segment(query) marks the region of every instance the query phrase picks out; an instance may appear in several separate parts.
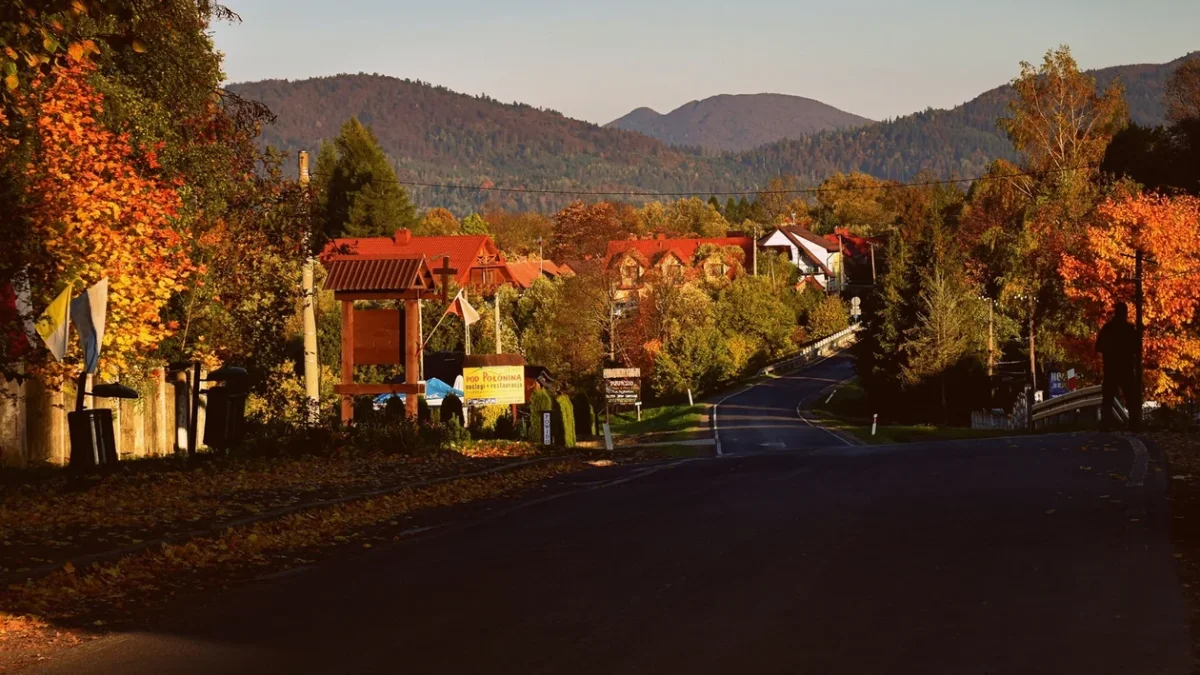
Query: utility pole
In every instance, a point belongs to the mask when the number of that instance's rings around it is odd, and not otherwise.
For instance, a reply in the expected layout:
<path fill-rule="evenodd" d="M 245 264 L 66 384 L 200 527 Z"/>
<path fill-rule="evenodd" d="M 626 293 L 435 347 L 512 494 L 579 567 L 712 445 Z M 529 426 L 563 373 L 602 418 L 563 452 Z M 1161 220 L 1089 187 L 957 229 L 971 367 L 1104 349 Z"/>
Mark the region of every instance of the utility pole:
<path fill-rule="evenodd" d="M 498 288 L 494 300 L 495 335 L 495 354 L 502 354 L 501 339 L 501 324 L 500 301 L 500 294 Z"/>
<path fill-rule="evenodd" d="M 994 317 L 995 299 L 989 299 L 989 314 L 988 337 L 988 346 L 987 373 L 990 380 L 994 375 L 994 367 L 995 363 L 994 348 Z"/>
<path fill-rule="evenodd" d="M 845 265 L 845 258 L 843 240 L 842 236 L 838 234 L 839 250 L 838 264 L 839 284 L 839 290 L 845 290 L 845 275 L 844 271 Z"/>
<path fill-rule="evenodd" d="M 1137 400 L 1129 402 L 1129 417 L 1131 430 L 1136 431 L 1140 430 L 1141 416 L 1144 397 L 1143 372 L 1144 301 L 1143 273 L 1144 253 L 1140 248 L 1135 251 L 1135 313 L 1136 329 L 1135 382 L 1134 387 L 1136 392 L 1133 397 Z"/>
<path fill-rule="evenodd" d="M 752 276 L 758 276 L 757 254 L 759 233 L 758 225 L 756 222 L 752 228 L 753 243 L 752 246 L 752 257 L 753 261 L 752 272 Z"/>
<path fill-rule="evenodd" d="M 299 151 L 299 182 L 304 192 L 303 197 L 306 208 L 305 230 L 303 240 L 305 258 L 302 269 L 303 344 L 304 348 L 304 375 L 306 404 L 305 419 L 310 424 L 315 424 L 319 415 L 320 375 L 317 351 L 317 341 L 315 315 L 314 265 L 315 261 L 312 252 L 312 230 L 313 224 L 310 211 L 308 189 L 310 181 L 308 155 L 307 151 Z"/>
<path fill-rule="evenodd" d="M 875 245 L 873 241 L 870 244 L 870 253 L 871 263 L 872 277 L 872 281 L 873 287 L 876 283 L 876 274 L 875 251 Z"/>

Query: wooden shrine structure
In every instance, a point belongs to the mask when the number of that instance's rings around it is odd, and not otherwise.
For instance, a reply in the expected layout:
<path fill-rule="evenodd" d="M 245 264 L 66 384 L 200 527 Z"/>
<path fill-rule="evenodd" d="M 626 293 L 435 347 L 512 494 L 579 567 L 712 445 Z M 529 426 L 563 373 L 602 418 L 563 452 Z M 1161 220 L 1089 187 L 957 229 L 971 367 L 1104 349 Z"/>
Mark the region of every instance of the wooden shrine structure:
<path fill-rule="evenodd" d="M 433 271 L 424 257 L 408 257 L 395 254 L 373 254 L 369 255 L 334 255 L 324 261 L 328 271 L 324 285 L 341 304 L 341 383 L 334 388 L 341 397 L 341 417 L 344 424 L 352 423 L 354 415 L 353 397 L 359 395 L 405 394 L 406 415 L 415 419 L 418 413 L 418 396 L 425 392 L 419 378 L 421 345 L 420 300 L 435 297 L 438 292 L 448 300 L 448 281 L 456 272 L 445 257 L 436 273 L 442 276 L 441 291 L 435 280 Z M 405 383 L 355 383 L 353 370 L 358 365 L 403 365 Z M 354 301 L 403 301 L 403 308 L 355 310 Z"/>

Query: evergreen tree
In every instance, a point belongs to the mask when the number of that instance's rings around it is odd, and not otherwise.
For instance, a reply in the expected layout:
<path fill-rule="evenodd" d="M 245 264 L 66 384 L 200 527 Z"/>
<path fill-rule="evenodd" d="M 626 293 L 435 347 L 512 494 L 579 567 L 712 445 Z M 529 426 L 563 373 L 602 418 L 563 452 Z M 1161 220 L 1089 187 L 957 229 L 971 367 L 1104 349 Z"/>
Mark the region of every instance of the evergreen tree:
<path fill-rule="evenodd" d="M 317 159 L 319 204 L 323 209 L 326 233 L 331 237 L 343 236 L 358 237 L 391 236 L 397 229 L 415 227 L 419 221 L 416 211 L 405 190 L 397 181 L 395 170 L 373 133 L 356 119 L 352 118 L 343 125 L 339 135 L 332 144 L 332 152 L 323 145 Z"/>

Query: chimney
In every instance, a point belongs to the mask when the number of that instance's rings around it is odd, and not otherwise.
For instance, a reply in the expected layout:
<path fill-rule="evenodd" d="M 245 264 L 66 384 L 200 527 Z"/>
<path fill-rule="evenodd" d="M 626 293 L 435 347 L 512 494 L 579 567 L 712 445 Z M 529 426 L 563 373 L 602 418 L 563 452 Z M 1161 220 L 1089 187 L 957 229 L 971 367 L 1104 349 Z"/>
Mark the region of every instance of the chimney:
<path fill-rule="evenodd" d="M 657 232 L 655 236 L 656 240 L 663 240 L 667 239 L 667 237 L 666 233 L 662 232 Z"/>
<path fill-rule="evenodd" d="M 395 244 L 398 246 L 404 246 L 410 243 L 412 238 L 411 229 L 404 228 L 396 230 L 394 238 Z"/>

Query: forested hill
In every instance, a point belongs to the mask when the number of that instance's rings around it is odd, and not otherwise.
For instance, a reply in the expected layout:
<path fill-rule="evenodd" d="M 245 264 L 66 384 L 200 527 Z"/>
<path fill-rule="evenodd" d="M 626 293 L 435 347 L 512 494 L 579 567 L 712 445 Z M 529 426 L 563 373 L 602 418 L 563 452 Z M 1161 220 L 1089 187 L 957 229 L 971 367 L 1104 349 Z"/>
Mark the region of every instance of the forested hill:
<path fill-rule="evenodd" d="M 999 157 L 1012 158 L 1014 152 L 1010 142 L 997 127 L 996 120 L 1004 115 L 1013 92 L 1011 86 L 1005 85 L 988 91 L 966 103 L 949 110 L 933 109 L 855 129 L 817 134 L 795 140 L 786 140 L 737 155 L 732 159 L 743 166 L 752 167 L 755 174 L 791 174 L 807 181 L 817 181 L 833 172 L 860 171 L 886 179 L 907 180 L 923 170 L 942 177 L 979 175 L 991 160 Z M 1164 121 L 1162 95 L 1167 78 L 1187 58 L 1200 58 L 1200 51 L 1165 64 L 1145 64 L 1113 67 L 1091 71 L 1099 87 L 1107 87 L 1118 76 L 1124 86 L 1132 120 L 1142 125 L 1158 125 Z"/>
<path fill-rule="evenodd" d="M 740 151 L 788 138 L 796 138 L 822 131 L 867 125 L 872 121 L 815 100 L 797 96 L 764 93 L 745 95 L 720 95 L 688 103 L 664 115 L 648 108 L 640 108 L 610 123 L 606 127 L 637 131 L 674 145 L 697 146 L 716 151 Z"/>
<path fill-rule="evenodd" d="M 686 191 L 726 184 L 748 185 L 744 171 L 727 163 L 700 156 L 699 151 L 673 148 L 641 134 L 603 127 L 565 117 L 557 112 L 456 93 L 442 87 L 384 76 L 359 74 L 317 78 L 293 82 L 277 80 L 231 85 L 230 91 L 263 102 L 278 115 L 278 122 L 263 129 L 263 141 L 291 154 L 302 148 L 315 154 L 321 140 L 334 138 L 343 122 L 353 116 L 370 126 L 396 164 L 402 179 L 423 182 L 570 190 L 655 191 Z M 422 206 L 441 205 L 463 208 L 477 205 L 481 195 L 474 192 L 419 188 L 411 191 Z M 560 204 L 564 199 L 548 195 L 492 195 L 512 207 L 535 208 Z"/>
<path fill-rule="evenodd" d="M 924 170 L 943 177 L 977 175 L 994 158 L 1012 156 L 1011 145 L 995 125 L 1003 113 L 1012 89 L 1001 86 L 951 110 L 931 110 L 843 131 L 829 131 L 736 153 L 713 153 L 694 148 L 668 146 L 648 136 L 570 119 L 552 111 L 455 93 L 442 87 L 377 75 L 343 75 L 292 82 L 277 80 L 231 85 L 232 92 L 266 103 L 280 118 L 264 130 L 264 141 L 290 153 L 303 148 L 315 153 L 321 140 L 334 137 L 343 121 L 354 115 L 371 126 L 406 181 L 563 190 L 682 192 L 705 194 L 713 191 L 762 187 L 771 177 L 787 174 L 813 184 L 835 172 L 862 171 L 887 179 L 906 180 Z M 1120 75 L 1134 120 L 1147 125 L 1162 122 L 1162 85 L 1181 60 L 1166 64 L 1123 66 L 1094 71 L 1102 86 Z M 461 212 L 491 200 L 509 208 L 550 209 L 567 201 L 564 196 L 418 188 L 410 190 L 421 206 L 444 205 Z"/>

